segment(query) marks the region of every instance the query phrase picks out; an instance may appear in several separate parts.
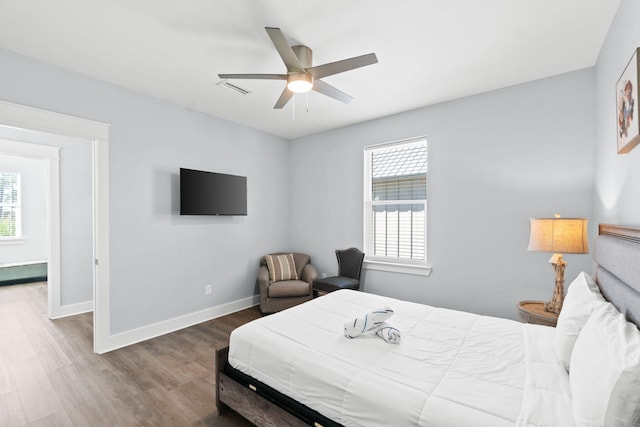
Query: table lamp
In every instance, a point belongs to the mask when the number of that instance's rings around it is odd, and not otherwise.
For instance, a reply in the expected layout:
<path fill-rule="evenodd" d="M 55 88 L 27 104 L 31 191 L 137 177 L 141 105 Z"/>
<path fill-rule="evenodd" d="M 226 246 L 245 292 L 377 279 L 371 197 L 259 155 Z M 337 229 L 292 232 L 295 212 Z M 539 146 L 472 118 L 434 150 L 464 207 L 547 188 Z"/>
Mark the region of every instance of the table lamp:
<path fill-rule="evenodd" d="M 544 304 L 544 310 L 558 314 L 562 307 L 564 296 L 564 270 L 567 263 L 563 259 L 561 253 L 583 254 L 588 253 L 587 228 L 587 219 L 581 218 L 562 218 L 557 213 L 554 218 L 530 218 L 530 234 L 528 250 L 533 251 L 549 252 L 553 253 L 549 261 L 552 265 L 556 274 L 555 287 L 552 299 Z"/>

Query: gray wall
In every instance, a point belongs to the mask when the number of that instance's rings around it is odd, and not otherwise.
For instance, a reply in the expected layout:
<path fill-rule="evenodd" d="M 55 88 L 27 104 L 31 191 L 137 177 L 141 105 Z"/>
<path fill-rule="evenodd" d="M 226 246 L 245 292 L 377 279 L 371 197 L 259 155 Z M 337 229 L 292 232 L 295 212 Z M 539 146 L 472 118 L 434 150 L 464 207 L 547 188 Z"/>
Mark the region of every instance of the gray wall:
<path fill-rule="evenodd" d="M 621 4 L 601 51 L 596 68 L 596 98 L 597 112 L 596 120 L 597 126 L 595 204 L 596 217 L 598 222 L 640 226 L 640 146 L 636 146 L 630 153 L 621 155 L 617 154 L 616 124 L 616 108 L 615 85 L 636 48 L 640 47 L 640 2 L 632 0 L 622 0 Z M 636 116 L 640 113 L 638 109 L 640 100 L 636 100 Z"/>
<path fill-rule="evenodd" d="M 551 254 L 527 252 L 529 218 L 560 213 L 564 216 L 592 217 L 594 126 L 594 72 L 588 69 L 491 92 L 296 140 L 292 144 L 292 244 L 298 250 L 308 252 L 321 272 L 335 274 L 337 270 L 334 249 L 351 246 L 362 247 L 363 146 L 425 135 L 428 141 L 428 261 L 434 269 L 430 277 L 367 270 L 364 274 L 364 286 L 367 291 L 420 302 L 504 317 L 517 318 L 517 301 L 524 299 L 551 299 L 555 277 L 548 260 Z M 591 270 L 590 257 L 586 255 L 566 255 L 568 265 L 566 275 L 568 282 L 582 270 Z"/>
<path fill-rule="evenodd" d="M 110 195 L 111 333 L 123 332 L 254 295 L 256 291 L 256 274 L 259 257 L 266 252 L 285 249 L 288 245 L 288 226 L 290 174 L 288 164 L 289 142 L 283 139 L 187 110 L 178 106 L 5 51 L 0 50 L 0 99 L 20 104 L 111 124 L 109 151 Z M 248 176 L 248 217 L 182 217 L 178 215 L 179 200 L 178 175 L 180 166 Z M 205 284 L 213 284 L 213 295 L 204 296 Z"/>

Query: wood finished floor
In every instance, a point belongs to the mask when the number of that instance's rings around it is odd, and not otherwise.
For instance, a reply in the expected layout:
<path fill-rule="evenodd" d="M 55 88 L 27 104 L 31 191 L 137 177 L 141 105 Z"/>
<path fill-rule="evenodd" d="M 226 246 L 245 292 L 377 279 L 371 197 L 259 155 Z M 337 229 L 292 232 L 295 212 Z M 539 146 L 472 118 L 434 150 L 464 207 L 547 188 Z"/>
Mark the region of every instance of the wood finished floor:
<path fill-rule="evenodd" d="M 212 426 L 231 427 L 252 425 L 230 410 L 218 417 L 215 405 L 214 367 L 215 349 L 226 345 L 231 331 L 238 326 L 261 316 L 257 307 L 245 310 L 102 355 L 93 354 L 93 336 L 92 314 L 88 313 L 52 321 L 47 318 L 47 304 L 46 283 L 0 286 L 0 426 Z"/>

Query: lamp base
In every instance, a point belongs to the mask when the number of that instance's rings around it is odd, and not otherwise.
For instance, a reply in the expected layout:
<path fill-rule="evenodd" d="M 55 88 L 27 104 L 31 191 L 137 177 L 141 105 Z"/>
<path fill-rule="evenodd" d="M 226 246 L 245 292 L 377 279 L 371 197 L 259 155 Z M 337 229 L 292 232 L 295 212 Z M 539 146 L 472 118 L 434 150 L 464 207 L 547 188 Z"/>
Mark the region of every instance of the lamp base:
<path fill-rule="evenodd" d="M 564 297 L 564 290 L 563 286 L 564 282 L 564 271 L 567 263 L 563 260 L 561 255 L 555 254 L 553 255 L 550 261 L 556 274 L 555 287 L 552 299 L 544 304 L 544 311 L 559 314 L 562 308 Z"/>

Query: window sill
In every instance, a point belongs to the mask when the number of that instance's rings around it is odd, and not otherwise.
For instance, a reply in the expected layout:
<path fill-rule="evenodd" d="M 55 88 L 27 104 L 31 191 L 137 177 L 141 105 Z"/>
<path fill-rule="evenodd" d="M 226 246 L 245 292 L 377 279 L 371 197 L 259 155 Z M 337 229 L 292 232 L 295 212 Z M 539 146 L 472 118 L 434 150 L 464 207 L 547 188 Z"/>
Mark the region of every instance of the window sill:
<path fill-rule="evenodd" d="M 0 245 L 10 245 L 23 244 L 25 243 L 25 239 L 23 238 L 4 237 L 6 238 L 0 238 Z"/>
<path fill-rule="evenodd" d="M 369 260 L 365 260 L 363 264 L 364 268 L 368 270 L 373 270 L 390 272 L 408 274 L 418 275 L 423 276 L 429 276 L 431 273 L 432 267 L 423 265 L 421 266 L 417 265 L 393 263 L 387 262 Z"/>

